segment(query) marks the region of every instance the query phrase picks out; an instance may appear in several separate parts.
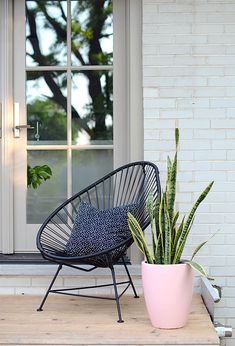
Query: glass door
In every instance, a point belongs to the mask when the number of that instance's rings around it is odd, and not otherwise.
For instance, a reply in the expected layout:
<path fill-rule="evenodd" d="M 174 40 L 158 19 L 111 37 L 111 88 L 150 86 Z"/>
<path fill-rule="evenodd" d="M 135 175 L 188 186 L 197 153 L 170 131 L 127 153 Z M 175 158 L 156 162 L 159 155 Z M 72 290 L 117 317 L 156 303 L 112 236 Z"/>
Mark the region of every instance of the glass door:
<path fill-rule="evenodd" d="M 14 133 L 15 139 L 14 180 L 15 242 L 14 247 L 16 252 L 31 252 L 36 250 L 35 239 L 38 227 L 45 219 L 61 202 L 106 173 L 112 170 L 113 166 L 113 8 L 111 0 L 93 0 L 33 1 L 16 0 L 14 6 L 16 27 L 15 28 L 15 94 Z"/>

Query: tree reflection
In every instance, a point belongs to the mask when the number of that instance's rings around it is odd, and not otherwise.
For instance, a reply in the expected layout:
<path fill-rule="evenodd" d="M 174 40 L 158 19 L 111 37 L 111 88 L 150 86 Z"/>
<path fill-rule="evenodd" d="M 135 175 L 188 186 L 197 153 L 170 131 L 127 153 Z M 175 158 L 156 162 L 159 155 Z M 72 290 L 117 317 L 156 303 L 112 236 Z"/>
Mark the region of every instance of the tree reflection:
<path fill-rule="evenodd" d="M 112 41 L 112 0 L 79 0 L 77 1 L 71 1 L 71 54 L 72 64 L 81 66 L 94 65 L 108 65 L 112 63 L 112 46 L 110 50 L 110 44 L 105 44 L 108 40 Z M 66 64 L 67 52 L 66 48 L 67 30 L 67 24 L 66 1 L 49 1 L 40 0 L 36 1 L 26 1 L 27 31 L 27 55 L 30 66 L 60 66 Z M 90 101 L 84 104 L 85 114 L 80 114 L 75 104 L 71 106 L 72 119 L 73 123 L 73 138 L 80 131 L 85 131 L 91 140 L 97 140 L 112 139 L 112 126 L 106 122 L 108 115 L 112 117 L 112 91 L 113 87 L 112 74 L 104 70 L 102 71 L 105 81 L 102 86 L 100 72 L 89 70 L 82 71 L 88 82 L 88 90 Z M 28 109 L 28 119 L 29 123 L 35 121 L 35 115 L 39 114 L 38 110 L 39 104 L 52 112 L 54 106 L 54 116 L 47 119 L 45 113 L 43 118 L 41 116 L 41 122 L 51 122 L 53 118 L 55 123 L 58 121 L 61 125 L 67 111 L 67 98 L 62 91 L 67 85 L 67 76 L 63 72 L 63 78 L 55 79 L 55 73 L 41 71 L 40 75 L 44 78 L 46 84 L 51 92 L 51 96 L 44 95 L 44 99 L 35 98 L 31 100 Z M 50 126 L 42 128 L 42 138 L 55 140 L 59 137 L 55 135 L 55 128 Z M 38 76 L 30 71 L 29 79 L 35 80 Z M 59 131 L 66 131 L 66 125 L 67 121 L 65 119 L 64 124 L 64 129 Z M 47 35 L 50 39 L 45 48 L 48 39 Z M 59 112 L 60 108 L 64 112 Z"/>

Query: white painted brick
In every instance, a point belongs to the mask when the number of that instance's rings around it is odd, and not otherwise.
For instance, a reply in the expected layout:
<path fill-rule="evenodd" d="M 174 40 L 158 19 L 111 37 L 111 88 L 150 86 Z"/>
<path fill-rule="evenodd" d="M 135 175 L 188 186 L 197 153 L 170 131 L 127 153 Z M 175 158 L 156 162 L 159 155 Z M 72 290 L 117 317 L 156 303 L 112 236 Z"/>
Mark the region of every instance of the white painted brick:
<path fill-rule="evenodd" d="M 203 172 L 197 172 L 195 175 L 196 182 L 197 181 L 213 181 L 213 179 L 216 183 L 222 181 L 226 181 L 227 176 L 226 172 L 220 172 L 210 171 L 207 171 Z"/>
<path fill-rule="evenodd" d="M 31 281 L 30 278 L 24 277 L 2 277 L 1 275 L 0 280 L 0 286 L 3 287 L 11 287 L 24 286 L 26 287 L 31 285 Z"/>
<path fill-rule="evenodd" d="M 201 171 L 210 170 L 211 168 L 211 163 L 207 161 L 208 162 L 202 161 L 198 161 L 196 162 L 179 162 L 179 166 L 181 171 Z"/>
<path fill-rule="evenodd" d="M 220 35 L 216 34 L 218 35 L 208 35 L 207 37 L 209 45 L 210 44 L 234 44 L 235 40 L 235 35 L 222 34 Z"/>
<path fill-rule="evenodd" d="M 168 25 L 162 24 L 156 24 L 148 25 L 144 26 L 144 28 L 143 32 L 146 33 L 165 34 L 173 34 L 171 33 L 178 34 L 188 34 L 192 32 L 192 28 L 191 24 L 187 23 L 188 24 L 180 24 L 176 26 L 171 24 L 166 24 Z"/>
<path fill-rule="evenodd" d="M 153 151 L 148 151 L 150 150 L 146 151 L 145 152 L 144 156 L 145 160 L 155 162 L 157 165 L 157 161 L 158 163 L 160 159 L 160 155 L 159 152 Z"/>
<path fill-rule="evenodd" d="M 210 121 L 208 120 L 197 120 L 191 119 L 193 120 L 179 120 L 179 126 L 181 129 L 194 128 L 192 129 L 199 128 L 209 128 L 210 126 Z"/>
<path fill-rule="evenodd" d="M 184 150 L 200 150 L 204 149 L 204 150 L 212 148 L 209 140 L 191 141 L 193 140 L 181 140 L 180 148 L 182 148 Z"/>
<path fill-rule="evenodd" d="M 196 118 L 210 119 L 225 118 L 227 117 L 227 110 L 225 109 L 216 109 L 210 108 L 212 109 L 194 109 L 193 111 L 195 119 Z"/>
<path fill-rule="evenodd" d="M 233 76 L 228 76 L 224 77 L 214 77 L 208 78 L 208 85 L 211 86 L 223 86 L 227 87 L 229 86 L 234 87 L 235 83 L 235 77 Z"/>
<path fill-rule="evenodd" d="M 154 119 L 159 118 L 160 114 L 159 109 L 155 109 L 151 108 L 153 109 L 145 109 L 144 111 L 144 115 L 145 119 Z"/>
<path fill-rule="evenodd" d="M 212 120 L 211 123 L 211 127 L 214 128 L 219 128 L 224 129 L 222 128 L 228 129 L 235 128 L 235 119 L 228 119 L 226 120 Z"/>
<path fill-rule="evenodd" d="M 144 102 L 144 107 L 148 109 L 149 108 L 174 108 L 175 106 L 175 100 L 170 98 L 166 99 L 152 98 L 150 99 L 146 99 Z"/>
<path fill-rule="evenodd" d="M 232 56 L 228 56 L 228 55 L 226 56 L 208 56 L 207 59 L 207 63 L 211 65 L 234 65 L 234 57 Z"/>
<path fill-rule="evenodd" d="M 193 45 L 202 44 L 206 44 L 207 42 L 207 36 L 199 35 L 178 35 L 176 36 L 175 37 L 175 43 L 178 44 L 189 44 Z"/>
<path fill-rule="evenodd" d="M 31 287 L 48 287 L 53 277 L 48 276 L 44 277 L 40 277 L 34 276 L 36 277 L 32 277 L 31 281 L 32 281 L 31 285 L 33 286 Z M 63 286 L 63 281 L 62 277 L 57 277 L 57 278 L 54 284 L 56 287 Z"/>
<path fill-rule="evenodd" d="M 159 47 L 159 54 L 162 55 L 187 55 L 192 53 L 192 47 L 189 45 L 163 45 Z"/>
<path fill-rule="evenodd" d="M 234 13 L 231 13 L 229 14 L 221 12 L 222 13 L 208 13 L 207 15 L 207 19 L 208 23 L 220 23 L 234 23 Z M 206 17 L 206 14 L 205 15 Z"/>
<path fill-rule="evenodd" d="M 235 106 L 235 100 L 232 98 L 224 98 L 220 99 L 211 99 L 210 102 L 211 107 L 216 108 L 223 108 L 221 109 L 228 108 L 234 108 Z"/>
<path fill-rule="evenodd" d="M 144 51 L 143 56 L 146 55 L 155 55 L 159 52 L 157 51 L 159 50 L 157 46 L 148 45 L 144 44 L 143 47 L 144 47 Z"/>
<path fill-rule="evenodd" d="M 231 87 L 230 88 L 226 88 L 225 90 L 226 92 L 226 96 L 233 97 L 235 96 L 235 88 Z"/>
<path fill-rule="evenodd" d="M 221 55 L 226 54 L 228 47 L 224 46 L 225 45 L 220 45 L 216 44 L 210 45 L 206 44 L 208 45 L 197 45 L 192 47 L 192 50 L 193 54 L 198 55 L 206 55 L 208 56 L 213 55 L 217 55 L 217 54 Z"/>
<path fill-rule="evenodd" d="M 14 295 L 15 291 L 13 287 L 0 287 L 0 295 Z"/>
<path fill-rule="evenodd" d="M 234 55 L 235 53 L 235 45 L 227 45 L 226 48 L 226 54 L 230 55 Z"/>
<path fill-rule="evenodd" d="M 187 119 L 187 118 L 191 119 L 193 116 L 193 114 L 191 110 L 186 110 L 188 111 L 182 110 L 161 110 L 160 112 L 160 116 L 161 118 L 170 119 L 176 119 L 174 118 L 181 119 Z M 170 135 L 172 139 L 172 132 Z"/>
<path fill-rule="evenodd" d="M 194 138 L 199 139 L 216 139 L 214 138 L 221 139 L 225 139 L 226 137 L 226 132 L 223 128 L 223 130 L 214 130 L 210 129 L 210 130 L 199 129 L 195 129 L 194 132 Z"/>
<path fill-rule="evenodd" d="M 159 138 L 159 130 L 155 129 L 150 129 L 152 130 L 144 130 L 144 136 L 146 140 L 150 139 L 149 140 L 155 139 L 155 140 Z"/>
<path fill-rule="evenodd" d="M 225 24 L 224 28 L 225 26 L 225 32 L 228 33 L 235 33 L 235 24 Z"/>
<path fill-rule="evenodd" d="M 193 5 L 187 5 L 183 4 L 179 3 L 181 4 L 160 4 L 159 7 L 159 12 L 165 12 L 169 13 L 171 12 L 175 13 L 180 12 L 178 13 L 187 12 L 192 12 L 193 8 Z"/>
<path fill-rule="evenodd" d="M 175 42 L 175 37 L 171 35 L 167 35 L 159 34 L 158 35 L 154 34 L 144 34 L 144 38 L 145 44 L 155 44 L 153 45 L 162 44 L 174 44 Z"/>
<path fill-rule="evenodd" d="M 229 277 L 226 279 L 227 281 L 228 286 L 232 286 L 235 287 L 235 277 Z M 234 305 L 235 307 L 235 304 Z"/>
<path fill-rule="evenodd" d="M 157 97 L 159 96 L 159 92 L 157 88 L 145 88 L 144 91 L 144 97 L 149 98 Z"/>
<path fill-rule="evenodd" d="M 221 97 L 225 96 L 226 92 L 225 88 L 219 87 L 201 87 L 196 90 L 195 89 L 194 96 L 197 97 Z"/>
<path fill-rule="evenodd" d="M 193 24 L 192 28 L 192 32 L 198 34 L 203 34 L 208 35 L 210 33 L 223 33 L 225 29 L 223 24 L 209 24 L 211 25 L 205 24 Z M 228 32 L 232 32 L 230 31 L 228 30 Z"/>
<path fill-rule="evenodd" d="M 192 97 L 193 93 L 193 90 L 190 88 L 182 88 L 177 87 L 173 88 L 161 88 L 159 91 L 160 98 L 161 97 Z"/>
<path fill-rule="evenodd" d="M 226 134 L 227 138 L 231 139 L 235 139 L 235 130 L 226 130 Z"/>
<path fill-rule="evenodd" d="M 65 277 L 64 280 L 64 286 L 67 287 L 77 287 L 81 286 L 82 287 L 90 285 L 94 285 L 96 284 L 96 280 L 94 276 L 94 278 L 88 277 L 82 278 L 78 276 L 76 277 Z"/>
<path fill-rule="evenodd" d="M 32 287 L 19 287 L 15 288 L 15 294 L 18 295 L 44 295 L 46 292 L 46 288 Z M 39 297 L 38 304 L 40 304 L 41 300 Z"/>
<path fill-rule="evenodd" d="M 156 120 L 151 119 L 147 119 L 146 121 L 145 128 L 148 129 L 156 128 L 161 129 L 166 129 L 171 128 L 172 130 L 175 126 L 175 124 L 173 120 L 166 120 L 161 119 L 156 121 Z"/>
<path fill-rule="evenodd" d="M 213 140 L 212 143 L 212 149 L 235 149 L 235 142 L 231 140 L 229 141 L 228 139 L 227 141 L 221 140 Z"/>
<path fill-rule="evenodd" d="M 190 99 L 188 98 L 186 99 L 179 99 L 177 100 L 177 104 L 178 108 L 187 108 L 191 109 L 198 108 L 209 108 L 210 104 L 210 103 L 209 99 L 201 98 L 194 98 Z"/>

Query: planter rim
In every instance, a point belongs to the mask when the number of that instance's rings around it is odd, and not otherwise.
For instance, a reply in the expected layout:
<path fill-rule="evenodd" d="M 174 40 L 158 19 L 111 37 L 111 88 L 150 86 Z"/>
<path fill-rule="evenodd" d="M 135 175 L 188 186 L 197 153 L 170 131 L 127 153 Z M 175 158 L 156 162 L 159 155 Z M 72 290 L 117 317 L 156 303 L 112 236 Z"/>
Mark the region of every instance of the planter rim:
<path fill-rule="evenodd" d="M 144 261 L 141 262 L 142 265 L 151 266 L 165 267 L 169 267 L 184 266 L 189 265 L 188 263 L 184 263 L 172 264 L 154 264 L 148 263 Z"/>

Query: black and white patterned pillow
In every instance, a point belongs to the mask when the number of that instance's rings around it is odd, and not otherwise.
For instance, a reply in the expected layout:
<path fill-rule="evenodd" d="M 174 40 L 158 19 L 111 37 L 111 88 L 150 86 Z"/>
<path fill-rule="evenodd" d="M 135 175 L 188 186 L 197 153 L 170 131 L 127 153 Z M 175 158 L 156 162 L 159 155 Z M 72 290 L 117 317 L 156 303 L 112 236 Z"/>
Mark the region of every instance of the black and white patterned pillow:
<path fill-rule="evenodd" d="M 136 215 L 138 208 L 138 204 L 133 204 L 117 207 L 111 209 L 103 210 L 98 209 L 87 203 L 82 201 L 79 206 L 78 212 L 76 216 L 73 228 L 70 237 L 66 246 L 66 253 L 70 256 L 82 256 L 91 254 L 109 249 L 118 245 L 123 241 L 127 239 L 131 234 L 128 228 L 127 215 L 129 211 L 134 215 Z"/>

